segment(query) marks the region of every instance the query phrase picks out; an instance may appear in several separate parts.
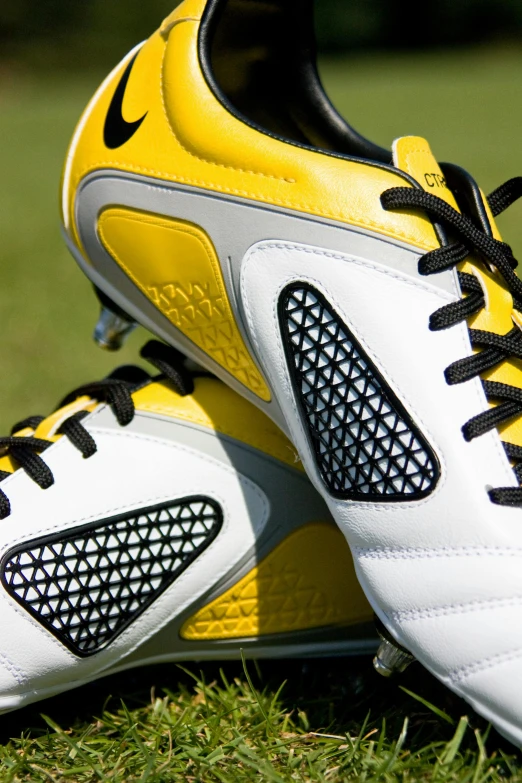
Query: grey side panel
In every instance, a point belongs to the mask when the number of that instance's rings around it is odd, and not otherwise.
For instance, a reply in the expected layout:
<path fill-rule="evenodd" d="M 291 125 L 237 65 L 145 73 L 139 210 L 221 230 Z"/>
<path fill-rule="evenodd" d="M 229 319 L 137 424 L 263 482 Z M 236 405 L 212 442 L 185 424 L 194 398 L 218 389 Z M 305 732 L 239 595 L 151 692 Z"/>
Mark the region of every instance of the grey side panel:
<path fill-rule="evenodd" d="M 186 186 L 168 185 L 161 181 L 135 175 L 101 171 L 87 177 L 79 186 L 75 205 L 77 226 L 90 263 L 68 242 L 72 252 L 87 276 L 135 319 L 220 377 L 227 383 L 264 410 L 284 429 L 285 422 L 276 402 L 264 403 L 213 361 L 170 323 L 135 285 L 106 251 L 98 238 L 97 223 L 99 212 L 111 205 L 134 208 L 196 223 L 210 235 L 219 256 L 230 300 L 235 309 L 239 329 L 253 357 L 259 362 L 246 330 L 238 295 L 241 263 L 249 248 L 262 240 L 277 240 L 305 243 L 355 255 L 380 263 L 414 277 L 418 277 L 417 264 L 419 255 L 413 248 L 360 229 L 294 212 Z M 453 294 L 454 286 L 451 273 L 437 275 L 429 282 Z"/>
<path fill-rule="evenodd" d="M 124 668 L 152 663 L 167 662 L 174 660 L 224 660 L 239 659 L 242 651 L 247 659 L 295 657 L 300 658 L 329 657 L 375 653 L 379 643 L 373 622 L 347 627 L 339 628 L 327 627 L 289 634 L 275 634 L 269 637 L 201 642 L 188 642 L 178 639 L 175 648 L 173 644 L 175 629 L 169 626 L 121 662 Z M 176 653 L 167 652 L 174 649 Z"/>

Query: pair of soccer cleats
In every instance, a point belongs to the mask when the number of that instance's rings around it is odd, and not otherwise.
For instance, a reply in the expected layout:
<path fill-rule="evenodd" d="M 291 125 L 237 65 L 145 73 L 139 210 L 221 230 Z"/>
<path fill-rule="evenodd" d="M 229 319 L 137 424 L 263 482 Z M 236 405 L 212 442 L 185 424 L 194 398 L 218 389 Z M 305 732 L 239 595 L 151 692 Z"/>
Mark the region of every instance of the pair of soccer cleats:
<path fill-rule="evenodd" d="M 98 340 L 115 346 L 138 321 L 210 372 L 273 420 L 289 437 L 309 478 L 347 539 L 355 561 L 356 576 L 388 635 L 518 745 L 522 745 L 522 282 L 516 277 L 514 255 L 501 240 L 494 218 L 522 194 L 520 178 L 508 182 L 487 199 L 473 179 L 456 165 L 438 165 L 426 141 L 411 136 L 396 141 L 391 152 L 362 139 L 334 110 L 321 88 L 314 61 L 311 0 L 184 0 L 153 36 L 129 54 L 97 91 L 74 134 L 63 174 L 63 230 L 74 257 L 101 293 L 105 304 Z M 64 483 L 72 482 L 73 454 L 82 469 L 64 497 L 61 518 L 54 503 L 47 523 L 38 509 L 45 495 L 20 470 L 10 481 L 29 483 L 32 490 L 18 500 L 5 491 L 16 505 L 30 502 L 14 527 L 5 527 L 2 605 L 31 635 L 29 658 L 37 656 L 42 684 L 77 669 L 79 679 L 125 664 L 148 637 L 186 643 L 191 635 L 225 630 L 235 588 L 227 570 L 233 558 L 244 558 L 245 577 L 285 549 L 293 563 L 312 565 L 297 552 L 301 536 L 306 538 L 327 513 L 300 473 L 288 443 L 263 424 L 284 447 L 267 451 L 267 441 L 255 438 L 255 458 L 276 467 L 287 493 L 280 506 L 269 493 L 279 483 L 241 457 L 239 479 L 166 447 L 167 430 L 192 434 L 212 420 L 212 459 L 230 458 L 230 423 L 242 430 L 236 444 L 248 440 L 240 402 L 234 397 L 224 426 L 216 416 L 166 426 L 162 404 L 153 402 L 122 430 L 104 405 L 80 423 L 95 439 L 104 438 L 97 453 L 87 461 L 65 435 L 51 448 L 64 455 Z M 169 567 L 164 589 L 150 582 L 148 599 L 133 598 L 126 610 L 97 608 L 108 629 L 83 646 L 44 618 L 53 612 L 20 572 L 34 555 L 39 564 L 56 536 L 111 592 L 109 554 L 88 554 L 117 544 L 132 519 L 180 519 L 185 512 L 207 530 L 184 561 Z M 259 543 L 257 532 L 265 513 L 296 526 L 274 549 Z M 330 580 L 343 550 L 337 543 L 315 560 L 312 572 Z M 16 676 L 31 678 L 20 650 L 7 661 L 5 690 L 17 691 Z M 86 623 L 74 606 L 66 610 L 78 640 Z M 347 601 L 355 589 L 349 565 L 340 565 L 347 582 L 339 589 Z M 69 575 L 50 580 L 57 605 Z M 104 464 L 89 482 L 87 465 Z M 277 621 L 272 634 L 290 631 Z"/>

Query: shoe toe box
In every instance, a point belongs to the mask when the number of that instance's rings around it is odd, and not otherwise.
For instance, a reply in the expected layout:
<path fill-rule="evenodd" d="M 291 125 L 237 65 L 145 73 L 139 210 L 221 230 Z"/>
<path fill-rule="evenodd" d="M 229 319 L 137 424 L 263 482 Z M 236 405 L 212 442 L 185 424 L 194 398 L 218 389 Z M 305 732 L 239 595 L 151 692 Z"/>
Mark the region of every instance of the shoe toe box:
<path fill-rule="evenodd" d="M 515 744 L 522 745 L 522 566 L 520 554 L 507 550 L 477 549 L 434 553 L 420 552 L 368 558 L 361 565 L 362 579 L 377 599 L 376 604 L 384 613 L 383 620 L 398 640 L 409 650 L 435 675 L 466 700 Z"/>

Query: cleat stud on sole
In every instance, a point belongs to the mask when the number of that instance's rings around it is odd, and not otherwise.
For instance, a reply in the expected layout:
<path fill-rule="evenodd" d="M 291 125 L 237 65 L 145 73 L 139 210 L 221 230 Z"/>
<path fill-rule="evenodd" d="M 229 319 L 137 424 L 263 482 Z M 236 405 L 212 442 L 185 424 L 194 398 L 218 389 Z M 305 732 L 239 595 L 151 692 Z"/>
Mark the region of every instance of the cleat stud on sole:
<path fill-rule="evenodd" d="M 376 619 L 376 626 L 381 642 L 380 646 L 373 660 L 373 665 L 377 673 L 384 677 L 388 678 L 403 673 L 415 659 L 413 655 L 395 641 L 381 622 Z"/>
<path fill-rule="evenodd" d="M 97 345 L 103 349 L 109 351 L 116 351 L 122 348 L 126 340 L 135 328 L 136 324 L 127 320 L 120 315 L 113 312 L 104 305 L 102 305 L 100 315 L 94 331 L 93 338 Z"/>

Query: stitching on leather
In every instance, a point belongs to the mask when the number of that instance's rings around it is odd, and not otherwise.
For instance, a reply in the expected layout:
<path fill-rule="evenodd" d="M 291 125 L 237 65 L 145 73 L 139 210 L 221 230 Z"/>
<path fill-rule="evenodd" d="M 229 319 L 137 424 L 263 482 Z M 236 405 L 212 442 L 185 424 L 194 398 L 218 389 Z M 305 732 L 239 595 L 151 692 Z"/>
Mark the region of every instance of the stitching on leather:
<path fill-rule="evenodd" d="M 476 600 L 467 602 L 457 603 L 421 610 L 400 610 L 391 613 L 391 617 L 398 622 L 416 621 L 426 619 L 433 619 L 438 617 L 442 617 L 485 611 L 489 609 L 498 609 L 507 608 L 513 606 L 518 606 L 522 604 L 522 596 L 518 596 L 511 598 L 500 598 L 484 600 Z"/>
<path fill-rule="evenodd" d="M 251 438 L 247 441 L 243 440 L 244 433 L 223 426 L 215 421 L 210 422 L 199 416 L 188 413 L 183 413 L 179 411 L 174 412 L 165 405 L 145 404 L 136 406 L 137 413 L 144 413 L 161 414 L 173 417 L 177 420 L 184 421 L 200 425 L 211 432 L 216 432 L 230 437 L 246 445 L 254 448 L 260 451 L 264 454 L 288 464 L 288 457 L 292 455 L 292 464 L 296 463 L 295 456 L 295 451 L 287 445 L 286 450 L 277 447 L 267 450 L 266 444 L 258 440 Z"/>
<path fill-rule="evenodd" d="M 264 506 L 267 502 L 264 494 L 255 483 L 232 468 L 225 465 L 221 462 L 209 456 L 181 444 L 176 444 L 176 451 L 180 450 L 192 455 L 196 455 L 200 459 L 207 462 L 220 469 L 225 471 L 236 478 L 240 482 L 249 486 L 254 493 L 258 496 Z M 97 430 L 94 426 L 91 431 L 96 432 L 102 437 L 128 438 L 165 445 L 167 443 L 160 438 L 145 436 L 139 433 L 128 432 L 123 433 L 101 429 Z"/>
<path fill-rule="evenodd" d="M 28 679 L 27 675 L 7 657 L 4 653 L 0 653 L 0 663 L 13 677 L 21 686 Z"/>
<path fill-rule="evenodd" d="M 200 459 L 226 472 L 233 477 L 240 483 L 248 486 L 261 502 L 263 509 L 268 509 L 268 502 L 266 496 L 255 483 L 242 474 L 238 473 L 236 469 L 229 467 L 221 462 L 207 455 L 203 455 L 200 451 L 195 450 L 181 444 L 176 444 L 176 451 L 183 451 L 191 455 L 195 455 Z M 127 433 L 113 432 L 101 429 L 91 428 L 100 435 L 119 438 L 132 438 L 136 440 L 151 442 L 165 445 L 165 441 L 159 438 L 155 438 L 150 436 L 144 436 L 138 433 Z"/>
<path fill-rule="evenodd" d="M 416 154 L 426 155 L 429 156 L 431 150 L 419 148 L 410 148 L 405 156 L 405 160 L 407 168 L 407 173 L 411 176 L 417 179 L 418 169 L 417 165 L 412 167 L 411 162 L 411 158 Z M 434 163 L 438 166 L 437 162 L 434 158 Z M 412 168 L 416 170 L 412 172 Z"/>
<path fill-rule="evenodd" d="M 180 444 L 176 444 L 176 451 L 183 451 L 192 455 L 196 455 L 200 459 L 232 475 L 242 483 L 246 483 L 261 500 L 262 506 L 267 503 L 265 496 L 254 483 L 244 476 L 240 475 L 237 471 L 210 457 Z M 73 530 L 83 524 L 102 520 L 105 516 L 110 516 L 134 510 L 127 505 L 121 505 L 115 507 L 98 511 L 88 516 L 72 520 L 70 526 L 66 530 Z M 19 543 L 29 541 L 41 535 L 64 529 L 64 523 L 51 526 L 41 527 L 25 535 L 11 540 L 0 550 L 0 558 L 8 551 Z M 161 439 L 130 432 L 121 433 L 90 427 L 90 431 L 105 437 L 120 437 L 156 443 L 165 446 L 166 442 Z M 150 497 L 139 501 L 139 506 L 156 504 L 165 500 L 173 500 L 172 495 L 163 494 Z M 71 444 L 63 440 L 50 447 L 55 449 Z"/>
<path fill-rule="evenodd" d="M 296 184 L 296 180 L 292 178 L 287 178 L 268 173 L 242 168 L 217 162 L 193 152 L 184 144 L 176 133 L 169 117 L 165 101 L 164 77 L 165 59 L 166 49 L 165 51 L 160 69 L 160 94 L 162 107 L 168 126 L 180 147 L 190 156 L 202 162 L 219 168 L 271 179 L 281 182 L 286 182 L 290 184 Z"/>
<path fill-rule="evenodd" d="M 488 556 L 497 557 L 522 557 L 522 548 L 485 547 L 481 546 L 443 547 L 435 549 L 427 549 L 410 547 L 400 548 L 385 547 L 381 548 L 367 548 L 354 546 L 353 549 L 361 559 L 398 559 L 411 560 L 429 558 L 480 557 Z"/>
<path fill-rule="evenodd" d="M 0 599 L 4 601 L 10 608 L 12 610 L 39 633 L 39 635 L 50 641 L 53 646 L 69 658 L 72 662 L 77 662 L 78 659 L 66 648 L 49 632 L 40 624 L 27 612 L 22 609 L 11 597 L 6 594 L 4 590 L 1 590 L 0 595 Z"/>
<path fill-rule="evenodd" d="M 459 683 L 473 675 L 496 667 L 504 663 L 507 663 L 522 658 L 522 648 L 518 648 L 509 652 L 496 654 L 483 659 L 477 662 L 463 666 L 453 671 L 450 675 L 450 679 L 455 683 Z"/>
<path fill-rule="evenodd" d="M 281 351 L 277 351 L 277 362 L 280 372 L 280 376 L 283 380 L 284 390 L 291 403 L 291 406 L 295 415 L 301 435 L 306 440 L 306 434 L 287 375 L 285 363 Z M 245 275 L 241 274 L 240 282 L 241 298 L 249 327 L 249 333 L 259 358 L 263 355 L 261 349 L 254 327 L 254 320 L 250 307 L 246 289 Z M 274 376 L 272 370 L 261 364 L 262 371 L 269 382 L 271 389 L 275 386 L 274 381 Z M 277 301 L 274 309 L 272 315 L 276 332 L 278 335 Z M 294 424 L 289 424 L 291 430 L 295 430 Z M 249 259 L 248 257 L 244 263 L 244 268 Z"/>
<path fill-rule="evenodd" d="M 451 303 L 457 300 L 457 297 L 449 293 L 414 279 L 409 279 L 399 273 L 381 266 L 370 261 L 365 260 L 352 256 L 347 253 L 341 253 L 333 251 L 329 251 L 319 248 L 308 247 L 297 243 L 285 242 L 264 242 L 253 248 L 250 252 L 250 257 L 261 254 L 266 250 L 271 249 L 289 250 L 304 253 L 310 255 L 320 255 L 334 260 L 347 261 L 352 264 L 365 268 L 369 267 L 378 273 L 394 278 L 407 285 L 415 287 L 437 296 Z M 287 282 L 292 280 L 291 276 Z"/>
<path fill-rule="evenodd" d="M 421 249 L 430 250 L 434 249 L 434 245 L 406 232 L 394 227 L 387 228 L 381 223 L 366 218 L 349 216 L 341 212 L 327 211 L 318 209 L 317 205 L 299 203 L 264 194 L 254 193 L 250 191 L 230 187 L 217 183 L 199 179 L 181 176 L 173 172 L 163 172 L 158 170 L 113 160 L 111 161 L 99 161 L 90 164 L 83 169 L 76 180 L 76 186 L 86 175 L 95 173 L 97 168 L 113 167 L 120 171 L 123 165 L 123 171 L 155 176 L 168 182 L 197 186 L 220 192 L 252 199 L 268 205 L 278 206 L 329 219 L 336 220 L 345 224 L 368 229 L 392 238 L 400 238 L 408 244 Z"/>

